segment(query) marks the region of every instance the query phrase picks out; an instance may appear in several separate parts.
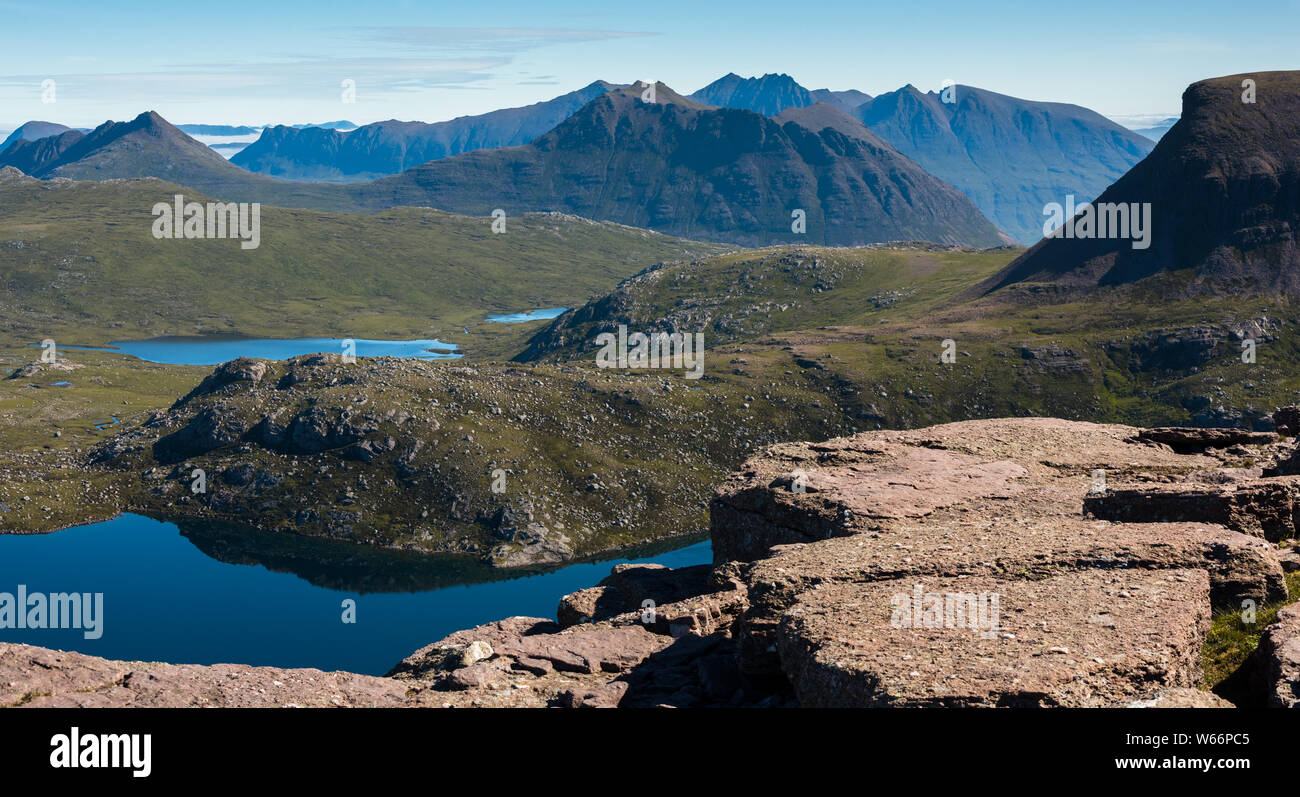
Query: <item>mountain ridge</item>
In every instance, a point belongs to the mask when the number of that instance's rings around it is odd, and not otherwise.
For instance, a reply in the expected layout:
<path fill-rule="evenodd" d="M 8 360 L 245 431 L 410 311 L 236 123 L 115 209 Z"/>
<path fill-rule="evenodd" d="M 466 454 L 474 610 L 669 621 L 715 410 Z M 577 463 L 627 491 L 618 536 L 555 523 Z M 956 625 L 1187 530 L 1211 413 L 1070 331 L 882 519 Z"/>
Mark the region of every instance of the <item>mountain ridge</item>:
<path fill-rule="evenodd" d="M 853 244 L 900 240 L 931 240 L 945 243 L 995 247 L 1003 242 L 997 231 L 960 192 L 925 171 L 879 139 L 853 137 L 832 129 L 810 130 L 792 121 L 780 122 L 747 110 L 708 107 L 658 82 L 653 103 L 642 101 L 643 86 L 616 89 L 600 96 L 548 133 L 521 147 L 478 151 L 430 162 L 398 175 L 355 187 L 360 203 L 430 204 L 470 215 L 487 215 L 497 207 L 568 212 L 692 238 L 763 246 L 774 241 Z M 792 231 L 792 212 L 805 210 L 807 233 Z"/>
<path fill-rule="evenodd" d="M 966 193 L 989 219 L 1023 243 L 1032 244 L 1041 237 L 1042 207 L 1049 202 L 1062 202 L 1071 193 L 1081 202 L 1095 197 L 1151 151 L 1153 142 L 1084 107 L 1071 104 L 1031 101 L 959 84 L 952 87 L 955 102 L 945 104 L 938 93 L 921 91 L 910 85 L 878 96 L 857 109 L 856 117 L 909 158 Z"/>
<path fill-rule="evenodd" d="M 277 125 L 262 131 L 261 137 L 232 158 L 233 163 L 250 171 L 287 179 L 355 182 L 395 174 L 432 160 L 473 150 L 525 144 L 550 129 L 595 97 L 616 85 L 599 79 L 582 88 L 532 105 L 505 109 L 433 123 L 385 120 L 343 132 L 318 126 L 305 128 Z"/>

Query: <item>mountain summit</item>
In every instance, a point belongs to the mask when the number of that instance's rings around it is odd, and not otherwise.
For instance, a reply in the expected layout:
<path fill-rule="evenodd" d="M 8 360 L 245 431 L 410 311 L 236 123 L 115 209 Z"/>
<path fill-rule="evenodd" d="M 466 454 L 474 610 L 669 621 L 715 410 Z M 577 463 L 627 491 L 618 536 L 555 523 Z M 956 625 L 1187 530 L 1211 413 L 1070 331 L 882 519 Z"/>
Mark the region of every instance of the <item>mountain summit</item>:
<path fill-rule="evenodd" d="M 1191 282 L 1187 289 L 1300 293 L 1300 96 L 1300 70 L 1236 75 L 1195 82 L 1183 93 L 1183 115 L 1157 145 L 1152 153 L 1102 194 L 1096 203 L 1149 203 L 1151 210 L 1151 244 L 1143 250 L 1124 238 L 1047 238 L 981 286 L 984 294 L 1015 283 L 1049 283 L 1056 287 L 1086 288 L 1131 283 L 1162 272 L 1183 271 Z M 1243 102 L 1243 81 L 1255 81 L 1255 102 Z"/>
<path fill-rule="evenodd" d="M 828 89 L 808 90 L 786 74 L 766 74 L 758 78 L 743 78 L 734 73 L 729 73 L 689 96 L 708 105 L 749 110 L 768 116 L 774 116 L 789 108 L 802 108 L 821 102 L 848 113 L 872 97 L 856 90 L 835 91 Z"/>
<path fill-rule="evenodd" d="M 801 108 L 812 105 L 815 101 L 809 91 L 786 74 L 766 74 L 759 78 L 743 78 L 734 73 L 729 73 L 692 94 L 691 98 L 707 105 L 748 110 L 767 116 L 774 116 L 789 107 Z"/>
<path fill-rule="evenodd" d="M 153 111 L 148 111 L 127 122 L 106 122 L 87 134 L 75 130 L 30 142 L 19 142 L 0 154 L 0 166 L 13 164 L 32 176 L 96 180 L 149 176 L 189 185 L 201 182 L 200 175 L 232 169 L 220 155 L 182 132 Z"/>

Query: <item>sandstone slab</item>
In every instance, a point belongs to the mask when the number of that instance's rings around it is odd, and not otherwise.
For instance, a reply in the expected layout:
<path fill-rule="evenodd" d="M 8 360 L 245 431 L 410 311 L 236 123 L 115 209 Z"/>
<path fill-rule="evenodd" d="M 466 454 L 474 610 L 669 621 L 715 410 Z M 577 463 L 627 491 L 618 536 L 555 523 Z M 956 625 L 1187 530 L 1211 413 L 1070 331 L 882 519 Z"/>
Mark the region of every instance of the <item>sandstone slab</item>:
<path fill-rule="evenodd" d="M 997 622 L 989 634 L 965 625 L 928 627 L 914 616 L 908 624 L 898 622 L 899 597 L 910 601 L 914 585 L 909 581 L 827 586 L 805 592 L 782 619 L 778 633 L 779 657 L 803 707 L 992 707 L 1103 706 L 1134 699 L 1158 687 L 1192 688 L 1201 680 L 1200 649 L 1209 625 L 1208 579 L 1202 570 L 1135 572 L 1094 569 L 1035 581 L 1004 581 L 983 577 L 924 579 L 919 582 L 927 594 L 998 594 Z"/>

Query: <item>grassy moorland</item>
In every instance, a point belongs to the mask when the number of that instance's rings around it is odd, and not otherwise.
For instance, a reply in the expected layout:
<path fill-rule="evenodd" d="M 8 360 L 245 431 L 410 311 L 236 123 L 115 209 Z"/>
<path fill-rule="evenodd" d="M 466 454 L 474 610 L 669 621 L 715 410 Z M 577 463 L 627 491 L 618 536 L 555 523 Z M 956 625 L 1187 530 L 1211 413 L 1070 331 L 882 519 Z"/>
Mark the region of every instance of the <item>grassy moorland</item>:
<path fill-rule="evenodd" d="M 888 427 L 914 427 L 976 417 L 1039 415 L 1150 425 L 1188 423 L 1211 425 L 1251 424 L 1277 406 L 1292 403 L 1300 381 L 1300 308 L 1284 296 L 1187 296 L 1171 285 L 1179 275 L 1156 278 L 1140 285 L 1102 290 L 1084 300 L 1028 303 L 995 296 L 979 301 L 960 300 L 961 293 L 1012 258 L 1013 250 L 949 251 L 923 247 L 891 250 L 783 247 L 727 254 L 688 264 L 669 264 L 633 278 L 539 331 L 516 359 L 533 362 L 560 362 L 590 357 L 595 335 L 624 322 L 632 330 L 700 330 L 718 358 L 739 358 L 757 383 L 791 379 L 820 384 L 850 422 Z M 1255 362 L 1243 362 L 1242 338 L 1255 340 Z M 945 339 L 953 341 L 953 362 L 941 361 Z"/>
<path fill-rule="evenodd" d="M 152 238 L 152 206 L 182 192 L 188 200 L 207 201 L 194 192 L 155 180 L 92 182 L 40 181 L 10 172 L 0 175 L 0 301 L 6 335 L 13 342 L 54 338 L 63 344 L 102 344 L 114 339 L 223 333 L 278 337 L 311 336 L 407 338 L 437 335 L 463 344 L 481 340 L 485 346 L 516 337 L 518 330 L 482 322 L 487 314 L 576 304 L 655 263 L 723 252 L 729 247 L 680 240 L 638 229 L 555 214 L 533 214 L 508 220 L 505 234 L 492 234 L 491 219 L 466 217 L 425 208 L 403 208 L 365 216 L 262 207 L 260 247 L 244 251 L 236 240 L 159 240 Z M 478 333 L 473 337 L 462 332 L 470 324 Z"/>

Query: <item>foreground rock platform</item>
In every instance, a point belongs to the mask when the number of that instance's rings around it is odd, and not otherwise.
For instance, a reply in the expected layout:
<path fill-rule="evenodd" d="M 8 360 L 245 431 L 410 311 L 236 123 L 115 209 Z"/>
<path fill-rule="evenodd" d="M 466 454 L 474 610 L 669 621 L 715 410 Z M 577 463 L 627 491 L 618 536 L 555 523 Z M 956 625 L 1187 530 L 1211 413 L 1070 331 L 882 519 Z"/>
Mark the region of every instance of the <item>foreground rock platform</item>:
<path fill-rule="evenodd" d="M 0 705 L 359 705 L 544 707 L 845 706 L 1223 707 L 1231 704 L 1204 689 L 1201 653 L 1214 611 L 1288 600 L 1284 566 L 1294 569 L 1299 479 L 1282 473 L 1297 458 L 1295 443 L 1272 434 L 1163 429 L 1151 433 L 1125 426 L 1025 418 L 971 421 L 909 431 L 881 431 L 815 443 L 780 444 L 761 450 L 719 486 L 710 506 L 715 561 L 711 567 L 619 566 L 600 584 L 563 597 L 552 619 L 514 617 L 457 632 L 408 656 L 383 677 L 270 668 L 123 663 L 20 646 L 0 646 Z M 1300 609 L 1283 608 L 1248 665 L 1249 699 L 1261 705 L 1295 705 L 1300 695 Z"/>
<path fill-rule="evenodd" d="M 1209 626 L 1208 580 L 1203 570 L 1138 571 L 1090 570 L 1034 581 L 1005 582 L 990 577 L 921 579 L 918 584 L 925 592 L 943 594 L 999 593 L 1000 619 L 994 624 L 971 627 L 899 627 L 892 602 L 908 603 L 913 595 L 899 582 L 826 585 L 806 592 L 782 617 L 777 636 L 781 662 L 803 707 L 1032 707 L 1055 706 L 1094 707 L 1126 704 L 1152 688 L 1195 687 L 1200 679 L 1199 650 Z"/>

